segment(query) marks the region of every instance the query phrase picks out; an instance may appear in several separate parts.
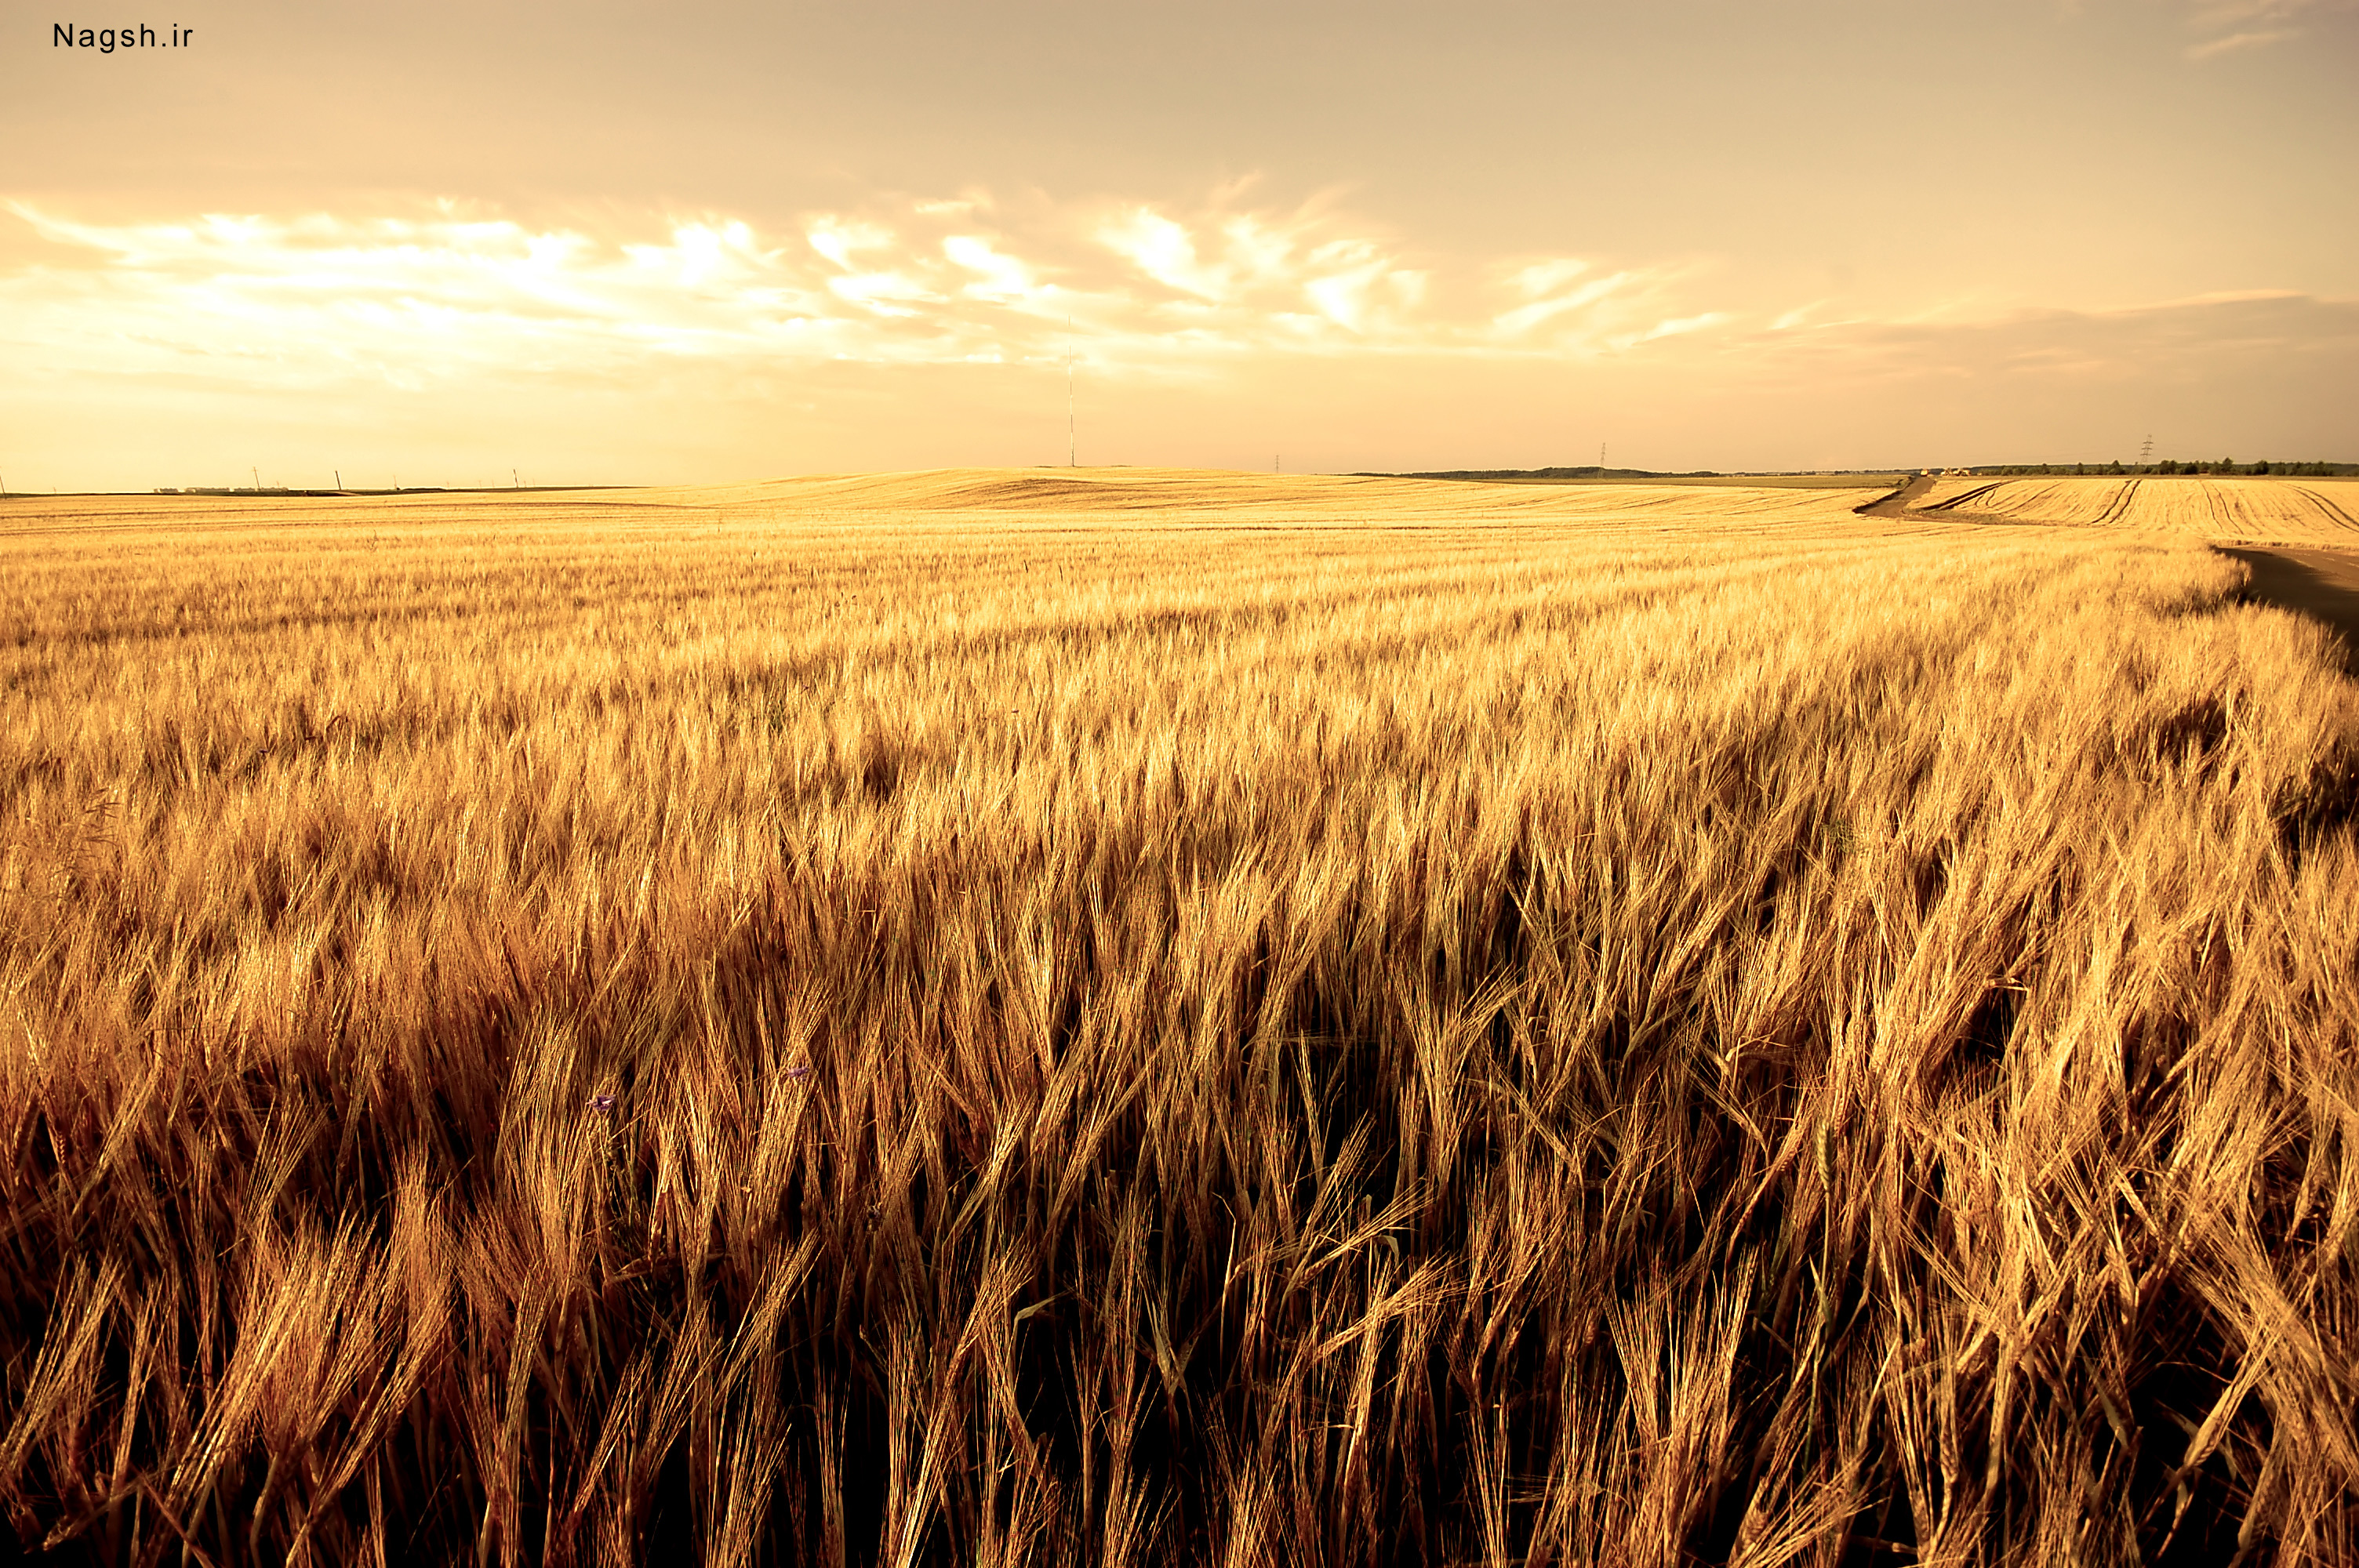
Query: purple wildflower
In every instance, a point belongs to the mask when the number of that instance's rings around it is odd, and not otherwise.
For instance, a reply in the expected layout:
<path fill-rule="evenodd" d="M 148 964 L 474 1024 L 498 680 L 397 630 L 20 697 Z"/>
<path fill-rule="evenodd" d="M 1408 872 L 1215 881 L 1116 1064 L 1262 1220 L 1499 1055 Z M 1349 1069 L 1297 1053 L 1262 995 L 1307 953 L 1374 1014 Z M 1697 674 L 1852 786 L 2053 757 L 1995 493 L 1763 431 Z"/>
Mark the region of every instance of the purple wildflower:
<path fill-rule="evenodd" d="M 786 1076 L 791 1078 L 799 1078 L 808 1075 L 811 1069 L 808 1064 L 791 1066 L 786 1069 Z"/>
<path fill-rule="evenodd" d="M 602 1112 L 611 1109 L 615 1103 L 615 1097 L 610 1094 L 599 1094 L 591 1098 L 589 1105 L 592 1109 Z"/>

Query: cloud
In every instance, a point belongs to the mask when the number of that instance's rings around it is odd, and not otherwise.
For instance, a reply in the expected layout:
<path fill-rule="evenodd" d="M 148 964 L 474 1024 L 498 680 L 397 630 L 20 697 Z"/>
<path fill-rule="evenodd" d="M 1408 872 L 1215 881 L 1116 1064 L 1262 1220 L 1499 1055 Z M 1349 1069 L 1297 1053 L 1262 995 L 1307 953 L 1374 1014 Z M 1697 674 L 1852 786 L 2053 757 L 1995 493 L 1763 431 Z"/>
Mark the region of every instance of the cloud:
<path fill-rule="evenodd" d="M 2286 20 L 2315 7 L 2318 0 L 2208 0 L 2192 7 L 2189 19 L 2190 27 L 2210 31 L 2244 27 L 2251 23 Z"/>
<path fill-rule="evenodd" d="M 953 263 L 978 275 L 978 281 L 968 285 L 962 292 L 974 298 L 999 301 L 1023 299 L 1038 292 L 1032 269 L 1020 260 L 1000 254 L 986 239 L 968 234 L 956 234 L 942 241 L 943 254 Z"/>
<path fill-rule="evenodd" d="M 189 214 L 103 224 L 25 203 L 0 231 L 0 431 L 26 453 L 177 452 L 181 462 L 282 429 L 342 453 L 404 429 L 437 450 L 498 441 L 566 450 L 577 474 L 669 441 L 686 472 L 766 470 L 790 449 L 810 465 L 930 461 L 1040 400 L 1008 378 L 1026 364 L 1049 376 L 1075 353 L 1102 396 L 1139 411 L 1134 459 L 1187 452 L 1185 430 L 1236 427 L 1250 451 L 1269 424 L 1329 431 L 1344 466 L 1449 466 L 1559 441 L 1565 418 L 1604 408 L 1633 440 L 1651 427 L 1660 465 L 1732 466 L 1773 435 L 1843 461 L 1882 458 L 1842 444 L 1884 431 L 1896 453 L 1976 430 L 2041 441 L 2172 398 L 2207 445 L 2326 447 L 2359 363 L 2359 303 L 2261 290 L 2106 311 L 1992 310 L 1961 300 L 1875 319 L 1829 319 L 1827 300 L 1733 301 L 1708 259 L 1430 254 L 1330 205 L 1254 205 L 1238 188 L 1196 201 L 883 199 L 772 226 L 719 212 L 596 231 L 438 207 L 390 215 Z"/>
<path fill-rule="evenodd" d="M 2304 36 L 2306 29 L 2294 24 L 2301 17 L 2321 11 L 2346 11 L 2352 8 L 2351 0 L 2200 0 L 2190 7 L 2186 21 L 2189 30 L 2203 36 L 2182 50 L 2187 59 L 2199 62 L 2233 53 L 2262 49 Z"/>
<path fill-rule="evenodd" d="M 853 259 L 856 254 L 891 246 L 896 237 L 892 231 L 874 224 L 829 215 L 814 219 L 806 229 L 806 239 L 812 249 L 841 269 L 851 270 L 858 265 Z M 946 206 L 957 211 L 955 204 L 923 204 L 919 210 L 929 215 Z"/>
<path fill-rule="evenodd" d="M 2268 46 L 2298 36 L 2299 29 L 2268 29 L 2270 30 L 2239 32 L 2190 47 L 2184 51 L 2186 58 L 2192 61 L 2201 61 L 2222 55 Z"/>
<path fill-rule="evenodd" d="M 770 225 L 726 212 L 625 222 L 614 229 L 532 223 L 451 204 L 386 214 L 187 214 L 100 223 L 32 204 L 0 211 L 0 452 L 11 480 L 48 463 L 61 480 L 139 484 L 228 482 L 224 453 L 255 464 L 462 481 L 507 472 L 614 480 L 1064 458 L 1064 358 L 1081 358 L 1082 450 L 1103 460 L 1262 462 L 1281 428 L 1289 468 L 1530 466 L 1575 460 L 1566 431 L 1610 425 L 1615 452 L 1647 467 L 2117 456 L 2148 429 L 2181 449 L 2340 456 L 2359 357 L 2359 302 L 2258 290 L 2105 311 L 1995 310 L 1961 299 L 1875 319 L 1808 297 L 1738 304 L 1709 259 L 1429 253 L 1330 205 L 1248 204 L 1255 192 L 1233 188 L 1197 201 L 880 199 Z"/>
<path fill-rule="evenodd" d="M 1290 214 L 1213 211 L 1177 217 L 1146 204 L 1118 207 L 1094 225 L 1094 238 L 1136 276 L 1184 298 L 1165 303 L 1166 313 L 1185 317 L 1197 330 L 1218 319 L 1247 340 L 1257 336 L 1251 321 L 1282 329 L 1285 340 L 1308 343 L 1336 329 L 1360 342 L 1424 341 L 1450 329 L 1441 319 L 1416 316 L 1428 293 L 1429 275 L 1404 259 L 1390 242 L 1373 235 L 1336 233 L 1334 222 L 1309 208 Z"/>
<path fill-rule="evenodd" d="M 1704 331 L 1730 320 L 1732 316 L 1724 312 L 1706 312 L 1698 315 L 1658 321 L 1630 341 L 1634 342 L 1647 342 L 1665 338 Z"/>
<path fill-rule="evenodd" d="M 524 375 L 626 380 L 665 362 L 950 363 L 1058 362 L 1073 348 L 1093 362 L 1185 376 L 1264 354 L 1434 353 L 1473 358 L 1628 352 L 1660 337 L 1716 328 L 1727 318 L 1690 295 L 1688 270 L 1552 257 L 1448 267 L 1410 256 L 1397 241 L 1314 202 L 1291 210 L 1240 207 L 1242 186 L 1199 204 L 1036 201 L 1006 212 L 978 192 L 952 200 L 879 200 L 868 211 L 810 214 L 776 235 L 727 213 L 643 223 L 639 232 L 592 232 L 460 211 L 454 202 L 400 216 L 202 214 L 141 222 L 94 223 L 21 202 L 10 209 L 50 245 L 40 261 L 0 271 L 0 305 L 18 350 L 62 373 L 196 374 L 288 390 L 364 380 L 413 389 Z"/>
<path fill-rule="evenodd" d="M 1193 237 L 1182 225 L 1148 208 L 1138 206 L 1103 224 L 1097 232 L 1101 242 L 1147 276 L 1171 288 L 1217 304 L 1230 294 L 1233 283 L 1226 269 L 1204 265 L 1198 256 Z"/>
<path fill-rule="evenodd" d="M 2156 437 L 2156 456 L 2232 451 L 2245 457 L 2342 458 L 2349 448 L 2348 387 L 2359 383 L 2359 301 L 2277 291 L 2250 291 L 2165 301 L 2116 310 L 2019 310 L 1983 318 L 1842 322 L 1771 331 L 1733 330 L 1710 346 L 1711 394 L 1721 439 L 1738 450 L 1784 427 L 1800 446 L 1815 432 L 1827 456 L 1847 462 L 2100 461 L 2135 459 L 2142 437 Z M 1712 466 L 1732 466 L 1744 457 L 1712 456 Z"/>
<path fill-rule="evenodd" d="M 2202 385 L 2217 378 L 2273 372 L 2293 380 L 2330 364 L 2343 376 L 2359 364 L 2359 303 L 2282 291 L 2241 291 L 2105 311 L 2025 310 L 1983 318 L 1787 324 L 1733 331 L 1713 347 L 1718 362 L 1732 373 L 1793 384 L 1973 385 L 2009 396 L 2033 386 L 2058 393 L 2125 386 Z"/>
<path fill-rule="evenodd" d="M 1617 273 L 1533 301 L 1493 317 L 1493 324 L 1505 338 L 1518 338 L 1555 318 L 1606 299 L 1630 282 L 1629 275 Z M 1535 274 L 1546 275 L 1560 269 L 1543 265 L 1524 269 L 1521 277 Z"/>

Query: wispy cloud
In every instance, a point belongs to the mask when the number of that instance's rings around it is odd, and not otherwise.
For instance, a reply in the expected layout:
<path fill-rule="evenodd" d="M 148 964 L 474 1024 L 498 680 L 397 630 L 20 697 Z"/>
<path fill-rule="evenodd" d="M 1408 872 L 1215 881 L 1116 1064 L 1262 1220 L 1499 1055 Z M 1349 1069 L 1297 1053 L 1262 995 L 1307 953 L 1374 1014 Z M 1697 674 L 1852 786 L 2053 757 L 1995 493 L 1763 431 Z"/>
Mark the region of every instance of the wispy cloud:
<path fill-rule="evenodd" d="M 652 223 L 639 236 L 540 227 L 445 207 L 397 217 L 208 215 L 144 222 L 93 222 L 20 202 L 11 210 L 53 247 L 42 262 L 0 272 L 0 297 L 17 348 L 87 372 L 195 373 L 290 388 L 362 377 L 408 388 L 524 373 L 625 379 L 651 364 L 685 360 L 901 364 L 1054 361 L 1073 348 L 1098 362 L 1183 372 L 1256 354 L 1437 353 L 1474 358 L 1627 352 L 1658 339 L 1712 330 L 1728 319 L 1695 295 L 1692 269 L 1547 257 L 1497 261 L 1415 258 L 1396 240 L 1315 202 L 1292 211 L 1239 206 L 1234 188 L 1194 208 L 1136 201 L 997 205 L 984 193 L 809 215 L 777 233 L 725 215 Z"/>
<path fill-rule="evenodd" d="M 2320 0 L 2201 0 L 2190 7 L 2189 26 L 2206 31 L 2239 28 L 2254 24 L 2283 21 L 2316 7 Z"/>
<path fill-rule="evenodd" d="M 2190 60 L 2200 61 L 2225 54 L 2266 47 L 2299 36 L 2299 29 L 2268 29 L 2237 32 L 2190 47 L 2184 51 Z"/>
<path fill-rule="evenodd" d="M 1766 329 L 1733 330 L 1720 345 L 1722 362 L 1738 373 L 1807 384 L 1974 383 L 2066 390 L 2099 384 L 2194 383 L 2259 365 L 2288 376 L 2331 363 L 2342 373 L 2359 361 L 2359 301 L 2327 299 L 2286 291 L 2258 290 L 2216 294 L 2114 310 L 2017 310 L 1980 317 L 1933 311 L 1910 320 L 1853 320 L 1813 326 L 1781 319 Z"/>
<path fill-rule="evenodd" d="M 2200 0 L 2189 8 L 2186 24 L 2190 31 L 2200 36 L 2183 50 L 2186 59 L 2199 62 L 2222 56 L 2262 49 L 2302 37 L 2306 29 L 2297 24 L 2303 16 L 2321 11 L 2350 9 L 2348 0 Z"/>
<path fill-rule="evenodd" d="M 1026 451 L 1038 393 L 1070 352 L 1136 425 L 1123 436 L 1100 414 L 1098 446 L 1141 460 L 1256 446 L 1282 422 L 1290 456 L 1323 440 L 1344 467 L 1560 460 L 1565 419 L 1609 408 L 1615 431 L 1669 465 L 1791 464 L 1796 450 L 1845 462 L 1971 427 L 2020 440 L 2088 427 L 2103 410 L 2179 400 L 2186 425 L 2324 450 L 2359 359 L 2359 303 L 2259 291 L 2114 311 L 2016 310 L 1968 297 L 1868 316 L 1824 298 L 1735 299 L 1743 282 L 1708 260 L 1549 254 L 1465 256 L 1419 249 L 1329 204 L 1251 206 L 1236 189 L 1198 202 L 881 200 L 769 225 L 723 213 L 614 230 L 532 223 L 454 205 L 386 217 L 220 215 L 103 222 L 22 203 L 0 232 L 0 434 L 26 455 L 80 452 L 86 466 L 155 464 L 145 483 L 186 482 L 219 452 L 283 438 L 287 463 L 323 449 L 412 473 L 413 453 L 512 452 L 579 476 L 670 450 L 679 472 L 771 471 L 783 464 L 897 464 Z M 1040 370 L 1029 384 L 990 367 Z"/>

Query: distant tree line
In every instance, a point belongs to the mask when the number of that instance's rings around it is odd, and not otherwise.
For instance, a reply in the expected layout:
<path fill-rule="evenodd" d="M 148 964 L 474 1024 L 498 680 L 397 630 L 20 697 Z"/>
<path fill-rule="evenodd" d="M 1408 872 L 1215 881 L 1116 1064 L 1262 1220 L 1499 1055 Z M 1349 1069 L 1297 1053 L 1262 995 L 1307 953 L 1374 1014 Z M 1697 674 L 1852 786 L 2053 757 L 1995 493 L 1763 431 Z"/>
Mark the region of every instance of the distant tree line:
<path fill-rule="evenodd" d="M 2267 460 L 2240 463 L 2229 457 L 2215 460 L 2163 460 L 2140 465 L 2075 463 L 1981 465 L 1953 471 L 1989 476 L 2235 475 L 2325 477 L 2359 474 L 2359 463 Z M 1718 470 L 1662 471 L 1589 466 L 1523 470 L 1446 470 L 1407 473 L 1361 473 L 1353 477 L 1391 477 L 1468 481 L 1523 481 L 1694 479 L 1733 477 Z M 1893 469 L 1850 470 L 1864 473 L 1889 473 Z"/>
<path fill-rule="evenodd" d="M 1404 474 L 1360 474 L 1353 477 L 1409 477 L 1426 479 L 1484 481 L 1604 479 L 1710 478 L 1726 477 L 1714 470 L 1695 470 L 1679 473 L 1592 465 L 1576 467 L 1555 467 L 1531 470 L 1424 471 Z"/>
<path fill-rule="evenodd" d="M 2240 464 L 2229 457 L 2215 461 L 2167 460 L 2141 465 L 2125 465 L 2117 460 L 2107 464 L 2029 464 L 1977 466 L 1965 470 L 1973 474 L 1999 476 L 2060 475 L 2269 475 L 2324 477 L 2359 473 L 2359 463 L 2264 460 Z"/>

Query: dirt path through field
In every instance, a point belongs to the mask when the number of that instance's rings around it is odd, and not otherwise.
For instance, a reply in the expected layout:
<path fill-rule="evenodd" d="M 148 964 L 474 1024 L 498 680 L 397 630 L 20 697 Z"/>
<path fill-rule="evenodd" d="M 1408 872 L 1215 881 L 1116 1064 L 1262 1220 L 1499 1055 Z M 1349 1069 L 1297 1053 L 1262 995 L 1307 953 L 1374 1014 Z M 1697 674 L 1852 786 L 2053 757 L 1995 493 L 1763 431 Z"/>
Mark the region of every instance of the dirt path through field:
<path fill-rule="evenodd" d="M 1866 506 L 1856 509 L 1860 515 L 1875 517 L 1901 517 L 1910 515 L 1910 508 L 1915 501 L 1932 487 L 1935 479 L 1930 474 L 1920 474 L 1890 494 Z"/>
<path fill-rule="evenodd" d="M 2321 548 L 2220 547 L 2222 553 L 2247 563 L 2253 574 L 2246 593 L 2248 599 L 2311 616 L 2332 628 L 2343 641 L 2345 670 L 2359 675 L 2359 554 Z"/>

